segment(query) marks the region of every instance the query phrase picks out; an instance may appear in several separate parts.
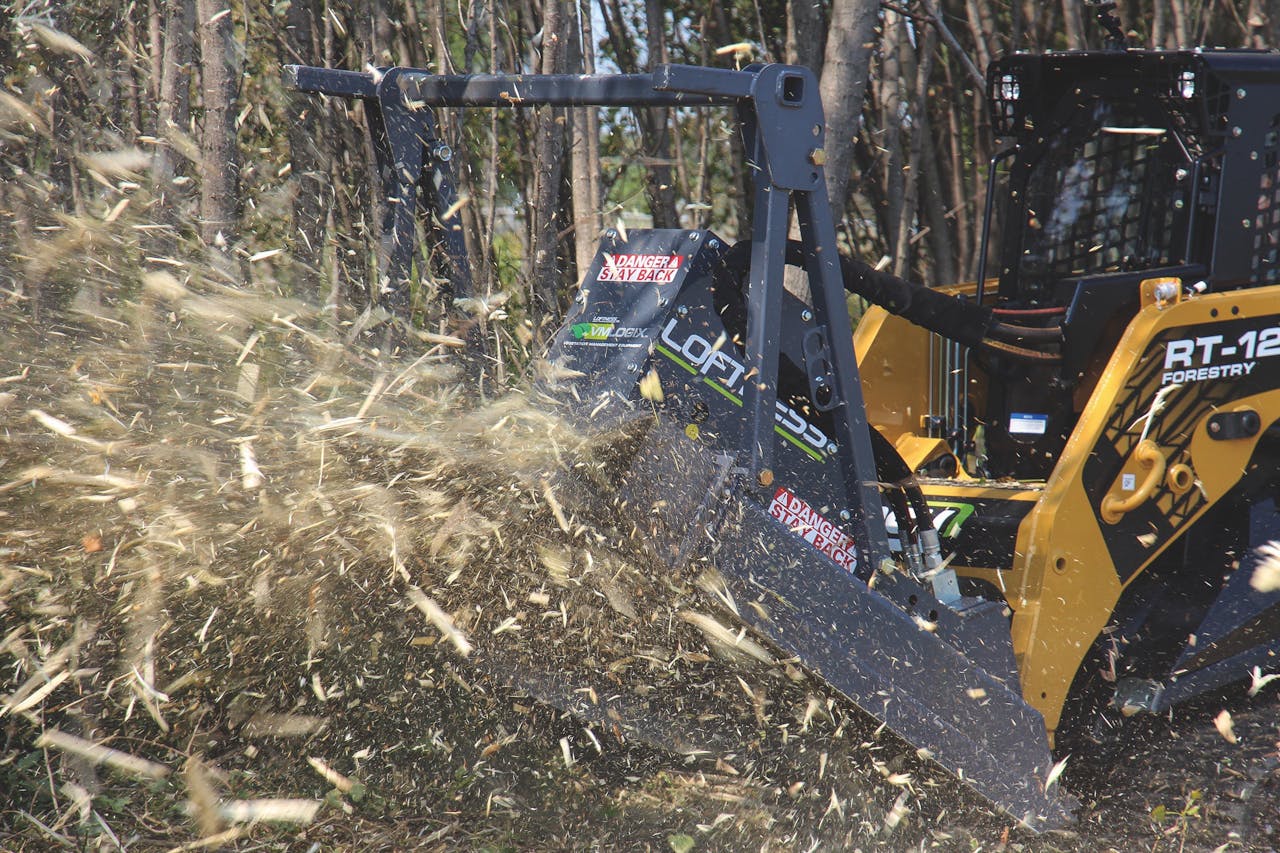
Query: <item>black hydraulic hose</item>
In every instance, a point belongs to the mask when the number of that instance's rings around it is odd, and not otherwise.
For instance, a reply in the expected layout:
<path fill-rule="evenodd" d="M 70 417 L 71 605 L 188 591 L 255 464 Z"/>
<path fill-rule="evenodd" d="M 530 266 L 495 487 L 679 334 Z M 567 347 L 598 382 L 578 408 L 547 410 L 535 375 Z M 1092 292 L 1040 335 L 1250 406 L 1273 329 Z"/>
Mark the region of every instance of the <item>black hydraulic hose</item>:
<path fill-rule="evenodd" d="M 1016 346 L 1011 343 L 992 340 L 993 336 L 1013 337 L 1015 341 L 1057 343 L 1057 330 L 1036 329 L 997 322 L 991 309 L 975 302 L 928 288 L 871 267 L 864 263 L 842 255 L 840 261 L 845 290 L 860 296 L 894 314 L 939 335 L 971 347 L 990 350 L 1005 357 L 1050 363 L 1061 360 L 1058 356 Z M 750 265 L 751 241 L 740 241 L 730 248 L 723 258 L 724 265 L 743 279 Z M 786 264 L 804 269 L 806 260 L 803 243 L 788 239 L 786 247 Z"/>
<path fill-rule="evenodd" d="M 915 476 L 893 444 L 876 427 L 872 426 L 869 430 L 878 479 L 883 483 L 892 484 L 900 497 L 904 497 L 912 512 L 904 512 L 894 505 L 894 498 L 889 499 L 905 543 L 905 531 L 910 530 L 913 542 L 918 538 L 918 531 L 926 525 L 932 526 L 933 520 L 932 511 L 927 502 Z"/>
<path fill-rule="evenodd" d="M 904 548 L 909 544 L 918 545 L 918 531 L 915 525 L 915 520 L 911 513 L 909 503 L 904 489 L 896 484 L 886 484 L 892 488 L 887 488 L 882 491 L 882 495 L 888 504 L 897 523 L 900 540 Z"/>
<path fill-rule="evenodd" d="M 998 356 L 1011 357 L 1016 359 L 1044 364 L 1060 364 L 1062 360 L 1061 354 L 1049 353 L 1027 349 L 1003 342 L 985 338 L 980 344 L 979 349 Z"/>
<path fill-rule="evenodd" d="M 990 309 L 971 301 L 915 284 L 851 258 L 841 257 L 841 267 L 845 288 L 892 313 L 942 336 L 968 346 L 978 346 L 987 335 L 994 321 Z"/>
<path fill-rule="evenodd" d="M 990 337 L 1012 343 L 1038 342 L 1043 343 L 1060 343 L 1064 340 L 1061 326 L 1047 327 L 1029 327 L 994 321 L 988 331 Z"/>
<path fill-rule="evenodd" d="M 1064 315 L 1068 309 L 1064 306 L 1050 306 L 1052 307 L 1030 308 L 994 308 L 992 313 L 998 316 L 1023 317 L 1036 316 L 1047 316 Z"/>

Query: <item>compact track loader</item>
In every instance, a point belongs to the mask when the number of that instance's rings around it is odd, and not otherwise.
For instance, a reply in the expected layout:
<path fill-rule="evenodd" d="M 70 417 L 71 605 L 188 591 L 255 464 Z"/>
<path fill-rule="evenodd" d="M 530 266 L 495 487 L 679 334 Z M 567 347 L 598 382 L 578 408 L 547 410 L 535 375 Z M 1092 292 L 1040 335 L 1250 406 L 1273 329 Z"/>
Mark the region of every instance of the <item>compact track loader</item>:
<path fill-rule="evenodd" d="M 580 76 L 442 76 L 403 67 L 364 74 L 290 65 L 286 81 L 300 91 L 363 99 L 388 200 L 386 302 L 405 305 L 419 208 L 431 209 L 456 266 L 466 271 L 444 145 L 436 132 L 433 108 L 527 105 L 728 106 L 735 108 L 756 180 L 752 234 L 736 244 L 704 230 L 609 230 L 547 355 L 565 378 L 552 391 L 588 425 L 633 421 L 643 427 L 627 469 L 613 472 L 637 524 L 670 565 L 713 564 L 744 622 L 1023 823 L 1038 830 L 1066 822 L 1071 804 L 1049 781 L 1052 739 L 1065 724 L 1089 736 L 1109 703 L 1151 712 L 1273 664 L 1280 645 L 1280 593 L 1251 587 L 1257 547 L 1280 532 L 1274 500 L 1280 450 L 1280 56 L 1260 51 L 1114 51 L 1007 56 L 988 71 L 991 120 L 1008 145 L 992 162 L 982 268 L 976 282 L 936 290 L 909 284 L 840 254 L 823 175 L 825 125 L 815 77 L 808 69 L 765 64 L 738 71 L 665 65 L 648 74 Z M 782 287 L 787 264 L 806 271 L 812 300 L 797 299 Z M 847 290 L 874 303 L 855 333 L 850 327 Z M 663 397 L 639 390 L 656 375 Z M 793 212 L 801 239 L 787 240 Z"/>

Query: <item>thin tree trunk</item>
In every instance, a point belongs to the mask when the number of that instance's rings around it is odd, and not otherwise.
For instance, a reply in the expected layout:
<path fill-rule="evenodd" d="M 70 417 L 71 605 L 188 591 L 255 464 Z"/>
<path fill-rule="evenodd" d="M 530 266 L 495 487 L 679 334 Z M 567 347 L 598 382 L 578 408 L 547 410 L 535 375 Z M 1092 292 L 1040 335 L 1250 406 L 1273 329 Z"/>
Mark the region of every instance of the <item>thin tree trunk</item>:
<path fill-rule="evenodd" d="M 232 40 L 232 17 L 228 0 L 196 0 L 201 59 L 201 90 L 204 110 L 201 134 L 201 185 L 199 214 L 201 239 L 208 245 L 225 245 L 234 240 L 238 224 L 239 157 L 235 120 L 235 102 L 237 78 Z"/>
<path fill-rule="evenodd" d="M 1148 46 L 1157 49 L 1165 47 L 1168 39 L 1167 28 L 1167 17 L 1164 3 L 1158 0 L 1153 5 L 1150 37 L 1149 35 Z"/>
<path fill-rule="evenodd" d="M 148 56 L 150 73 L 148 79 L 148 90 L 153 103 L 159 103 L 162 74 L 164 43 L 163 37 L 166 5 L 166 0 L 148 0 Z"/>
<path fill-rule="evenodd" d="M 820 90 L 827 123 L 825 180 L 835 219 L 839 222 L 845 208 L 859 122 L 869 77 L 872 35 L 879 9 L 878 0 L 832 0 Z"/>
<path fill-rule="evenodd" d="M 917 216 L 920 180 L 919 175 L 923 168 L 923 157 L 925 138 L 929 132 L 928 109 L 928 81 L 932 70 L 933 56 L 937 41 L 937 29 L 926 26 L 917 56 L 913 103 L 910 107 L 913 120 L 902 204 L 896 229 L 897 238 L 893 267 L 895 275 L 902 277 L 908 274 L 912 249 L 912 226 Z"/>
<path fill-rule="evenodd" d="M 320 265 L 325 241 L 325 224 L 332 216 L 327 216 L 323 202 L 324 186 L 324 155 L 319 144 L 319 123 L 316 116 L 321 106 L 308 99 L 292 98 L 286 100 L 286 130 L 289 143 L 292 181 L 295 192 L 292 208 L 293 230 L 290 241 L 293 255 L 307 267 L 316 268 Z M 324 60 L 315 52 L 314 13 L 310 0 L 294 0 L 287 10 L 285 31 L 281 35 L 281 51 L 283 61 L 312 65 L 319 64 Z"/>
<path fill-rule="evenodd" d="M 1063 5 L 1064 27 L 1068 50 L 1081 50 L 1087 47 L 1083 21 L 1080 10 L 1081 6 L 1078 0 L 1062 0 Z"/>
<path fill-rule="evenodd" d="M 392 49 L 394 38 L 394 31 L 389 6 L 390 0 L 374 0 L 369 23 L 370 27 L 370 46 L 375 64 L 385 66 L 393 64 Z"/>
<path fill-rule="evenodd" d="M 947 200 L 942 191 L 944 186 L 938 152 L 934 143 L 933 132 L 924 134 L 922 183 L 918 186 L 928 228 L 927 246 L 932 259 L 935 277 L 934 283 L 950 284 L 959 282 L 958 265 L 958 255 L 952 223 L 948 215 Z"/>
<path fill-rule="evenodd" d="M 673 150 L 671 135 L 671 111 L 664 108 L 655 108 L 644 111 L 648 115 L 647 152 L 653 163 L 648 195 L 655 228 L 678 228 L 682 225 L 676 208 L 676 189 L 672 166 Z M 645 0 L 649 70 L 668 61 L 666 43 L 662 0 Z"/>
<path fill-rule="evenodd" d="M 586 273 L 594 256 L 601 227 L 600 210 L 600 175 L 598 110 L 592 106 L 572 110 L 573 130 L 572 150 L 574 230 L 577 275 L 580 280 Z M 568 38 L 570 51 L 577 54 L 571 61 L 573 67 L 585 74 L 593 74 L 595 70 L 594 44 L 592 39 L 591 12 L 589 3 L 585 0 L 575 11 L 574 21 L 577 25 Z"/>
<path fill-rule="evenodd" d="M 1182 48 L 1190 46 L 1191 19 L 1184 0 L 1170 0 L 1170 7 L 1172 27 L 1170 48 Z"/>
<path fill-rule="evenodd" d="M 1022 5 L 1015 1 L 1010 4 L 1010 19 L 1011 17 L 1009 40 L 1011 50 L 1027 49 L 1025 42 L 1027 32 L 1026 19 Z"/>
<path fill-rule="evenodd" d="M 557 224 L 555 215 L 561 185 L 564 126 L 560 120 L 563 110 L 543 106 L 539 112 L 535 142 L 535 184 L 534 195 L 531 265 L 529 272 L 536 303 L 535 326 L 540 329 L 557 321 L 559 316 L 559 277 L 557 273 Z M 541 74 L 560 73 L 564 68 L 565 45 L 564 30 L 566 0 L 544 0 L 543 13 Z"/>
<path fill-rule="evenodd" d="M 1246 16 L 1246 25 L 1248 29 L 1244 46 L 1260 50 L 1269 46 L 1268 19 L 1263 10 L 1262 0 L 1249 0 Z"/>
<path fill-rule="evenodd" d="M 188 132 L 190 116 L 189 82 L 194 16 L 194 0 L 164 0 L 164 18 L 163 45 L 155 137 L 166 141 L 157 145 L 152 167 L 152 178 L 161 197 L 161 209 L 172 211 L 174 198 L 178 193 L 172 182 L 177 173 L 176 161 L 169 138 Z"/>
<path fill-rule="evenodd" d="M 900 238 L 899 225 L 905 199 L 905 160 L 902 149 L 903 71 L 902 55 L 910 50 L 903 17 L 895 11 L 886 9 L 884 16 L 879 87 L 881 140 L 880 145 L 886 153 L 880 158 L 884 168 L 883 179 L 886 207 L 882 215 L 887 228 L 885 236 L 891 254 L 896 256 L 898 242 Z"/>
<path fill-rule="evenodd" d="M 986 3 L 980 10 L 978 0 L 966 0 L 966 16 L 972 38 L 974 42 L 978 66 L 985 73 L 991 61 L 992 51 L 988 41 L 988 34 L 993 33 Z M 1065 0 L 1066 3 L 1073 0 Z"/>
<path fill-rule="evenodd" d="M 666 228 L 680 227 L 675 208 L 675 190 L 672 176 L 668 113 L 664 108 L 636 109 L 636 115 L 641 131 L 644 155 L 649 160 L 650 180 L 646 187 L 646 196 L 655 227 Z M 625 14 L 619 0 L 600 0 L 600 7 L 619 68 L 626 73 L 640 70 L 634 46 L 635 40 L 627 30 Z M 662 62 L 666 52 L 662 5 L 658 0 L 646 0 L 645 7 L 649 67 Z"/>
<path fill-rule="evenodd" d="M 144 133 L 143 114 L 143 72 L 139 65 L 140 60 L 146 55 L 139 38 L 136 18 L 130 16 L 125 25 L 125 44 L 122 59 L 123 66 L 119 72 L 123 79 L 122 86 L 124 90 L 125 112 L 128 117 L 127 133 L 131 142 Z M 5 66 L 4 60 L 0 58 L 0 68 Z"/>
<path fill-rule="evenodd" d="M 823 63 L 822 36 L 824 23 L 822 5 L 816 0 L 788 0 L 786 59 L 788 63 L 806 66 L 813 70 L 816 75 L 821 76 Z"/>
<path fill-rule="evenodd" d="M 734 166 L 728 183 L 729 205 L 729 218 L 724 224 L 727 234 L 745 236 L 751 232 L 751 217 L 753 198 L 750 170 L 746 166 L 746 149 L 740 133 L 731 133 L 729 140 L 729 160 Z M 723 3 L 713 2 L 708 5 L 703 27 L 703 44 L 722 44 L 733 41 Z M 827 119 L 830 128 L 831 115 L 828 110 Z"/>

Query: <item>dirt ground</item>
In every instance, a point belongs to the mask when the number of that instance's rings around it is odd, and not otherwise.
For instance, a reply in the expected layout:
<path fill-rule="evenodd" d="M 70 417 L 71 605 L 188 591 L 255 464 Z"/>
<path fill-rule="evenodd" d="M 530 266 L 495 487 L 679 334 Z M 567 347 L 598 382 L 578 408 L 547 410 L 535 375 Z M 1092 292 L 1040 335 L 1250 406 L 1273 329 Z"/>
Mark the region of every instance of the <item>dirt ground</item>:
<path fill-rule="evenodd" d="M 1120 744 L 1069 757 L 1061 785 L 1082 802 L 1073 828 L 1034 837 L 849 705 L 767 650 L 742 639 L 701 578 L 660 571 L 621 523 L 583 513 L 554 481 L 566 468 L 588 477 L 608 460 L 609 444 L 578 434 L 520 391 L 475 404 L 445 349 L 393 366 L 345 345 L 325 317 L 301 305 L 195 276 L 151 276 L 138 292 L 34 323 L 13 306 L 0 312 L 0 516 L 0 848 L 7 850 L 828 850 L 1270 850 L 1280 847 L 1280 684 L 1229 690 L 1157 719 L 1133 718 Z"/>

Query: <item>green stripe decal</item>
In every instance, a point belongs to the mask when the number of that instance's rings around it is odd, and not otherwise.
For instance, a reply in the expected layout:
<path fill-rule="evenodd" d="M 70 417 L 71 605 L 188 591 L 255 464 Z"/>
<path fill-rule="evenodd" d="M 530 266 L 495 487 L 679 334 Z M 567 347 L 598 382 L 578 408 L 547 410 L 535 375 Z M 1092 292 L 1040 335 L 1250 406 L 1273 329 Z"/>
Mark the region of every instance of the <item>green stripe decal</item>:
<path fill-rule="evenodd" d="M 816 461 L 823 462 L 822 458 L 818 453 L 802 443 L 795 437 L 785 430 L 780 426 L 775 424 L 775 432 L 804 452 Z"/>
<path fill-rule="evenodd" d="M 690 373 L 696 375 L 698 370 L 689 364 L 661 343 L 659 343 L 654 346 L 658 351 Z"/>
<path fill-rule="evenodd" d="M 742 406 L 742 401 L 740 397 L 729 390 L 720 383 L 707 377 L 703 377 L 703 382 L 733 402 L 740 407 Z"/>
<path fill-rule="evenodd" d="M 779 425 L 775 424 L 774 431 L 779 435 L 816 461 L 823 462 L 822 456 L 785 430 Z M 693 375 L 698 375 L 698 370 L 661 343 L 656 343 L 655 348 L 666 357 Z M 739 407 L 743 405 L 741 398 L 720 383 L 704 375 L 703 382 Z"/>

